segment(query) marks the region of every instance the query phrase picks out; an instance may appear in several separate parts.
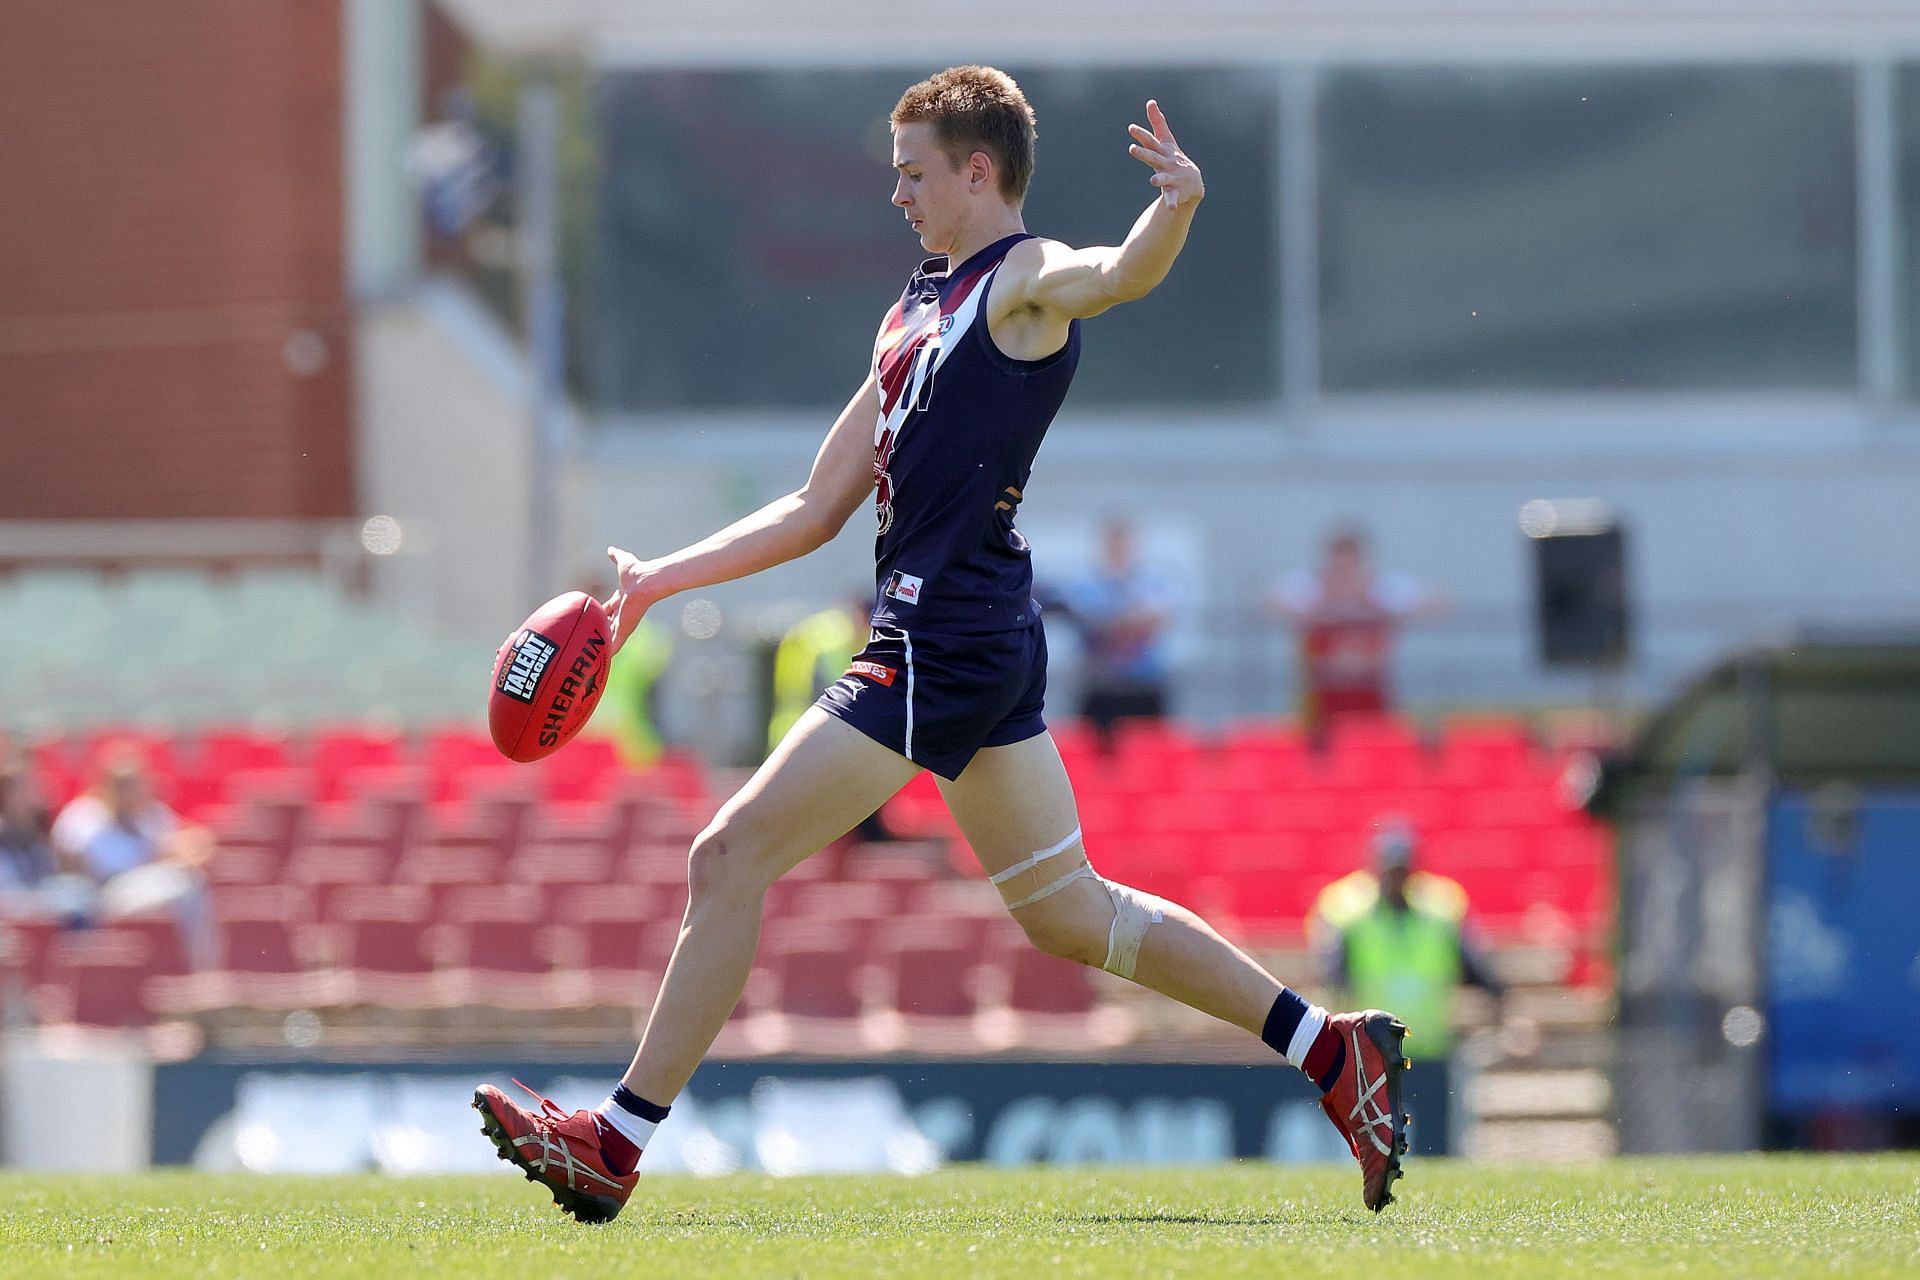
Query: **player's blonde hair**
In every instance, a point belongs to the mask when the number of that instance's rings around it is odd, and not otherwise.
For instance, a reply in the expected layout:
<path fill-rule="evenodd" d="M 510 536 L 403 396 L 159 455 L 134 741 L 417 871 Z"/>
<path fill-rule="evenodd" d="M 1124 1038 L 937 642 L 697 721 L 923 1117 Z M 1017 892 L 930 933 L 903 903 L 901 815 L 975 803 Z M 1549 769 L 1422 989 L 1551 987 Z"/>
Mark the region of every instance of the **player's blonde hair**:
<path fill-rule="evenodd" d="M 977 149 L 994 158 L 1000 191 L 1016 208 L 1023 203 L 1034 169 L 1037 132 L 1034 112 L 1014 79 L 996 68 L 972 65 L 946 69 L 906 89 L 889 117 L 894 128 L 907 123 L 931 124 L 942 151 L 956 167 Z"/>

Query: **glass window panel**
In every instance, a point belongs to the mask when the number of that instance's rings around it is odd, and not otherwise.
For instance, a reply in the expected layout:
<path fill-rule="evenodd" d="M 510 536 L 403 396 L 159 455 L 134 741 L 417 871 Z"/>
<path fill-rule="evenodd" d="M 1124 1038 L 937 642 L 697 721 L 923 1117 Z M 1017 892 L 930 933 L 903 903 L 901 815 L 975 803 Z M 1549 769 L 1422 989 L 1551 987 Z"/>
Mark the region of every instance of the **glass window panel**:
<path fill-rule="evenodd" d="M 1322 376 L 1328 389 L 1346 391 L 1629 390 L 1803 387 L 1844 389 L 1856 384 L 1854 124 L 1851 70 L 1807 67 L 1639 68 L 1359 69 L 1330 77 L 1320 106 Z"/>
<path fill-rule="evenodd" d="M 859 385 L 875 328 L 923 253 L 889 199 L 893 182 L 887 112 L 923 71 L 755 70 L 628 70 L 603 76 L 599 99 L 603 152 L 602 269 L 595 311 L 594 365 L 597 400 L 609 409 L 837 406 Z M 1175 273 L 1154 296 L 1091 321 L 1072 404 L 1164 405 L 1265 399 L 1277 387 L 1273 187 L 1276 95 L 1270 75 L 1226 70 L 1013 69 L 1039 115 L 1040 143 L 1035 181 L 1026 208 L 1029 229 L 1073 244 L 1118 243 L 1151 197 L 1147 169 L 1127 154 L 1126 123 L 1142 118 L 1147 94 L 1160 98 L 1182 143 L 1207 168 L 1209 199 Z"/>
<path fill-rule="evenodd" d="M 1901 67 L 1897 82 L 1898 175 L 1903 254 L 1898 266 L 1904 286 L 1900 300 L 1899 322 L 1902 327 L 1905 367 L 1902 374 L 1905 393 L 1910 399 L 1920 395 L 1920 64 Z"/>

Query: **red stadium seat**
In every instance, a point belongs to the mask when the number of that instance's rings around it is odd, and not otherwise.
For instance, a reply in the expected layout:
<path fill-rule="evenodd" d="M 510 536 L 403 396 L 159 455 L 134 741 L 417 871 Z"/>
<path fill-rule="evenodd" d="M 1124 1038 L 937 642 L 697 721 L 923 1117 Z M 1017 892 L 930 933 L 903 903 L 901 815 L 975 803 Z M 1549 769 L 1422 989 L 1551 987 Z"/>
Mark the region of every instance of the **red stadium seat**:
<path fill-rule="evenodd" d="M 1358 789 L 1420 786 L 1425 780 L 1428 762 L 1415 725 L 1395 716 L 1349 716 L 1336 719 L 1329 728 L 1326 752 L 1319 762 L 1318 772 L 1327 785 Z"/>
<path fill-rule="evenodd" d="M 792 1017 L 811 1019 L 855 1019 L 866 1009 L 863 938 L 852 936 L 843 922 L 789 921 L 769 923 L 762 937 L 762 956 L 774 979 L 774 1000 L 779 1011 Z"/>
<path fill-rule="evenodd" d="M 922 773 L 913 779 L 883 807 L 884 819 L 890 831 L 907 838 L 936 838 L 958 836 L 958 829 L 946 807 L 931 774 Z"/>
<path fill-rule="evenodd" d="M 1085 1014 L 1093 1009 L 1097 999 L 1085 966 L 1046 953 L 1031 945 L 1015 947 L 1001 956 L 1008 973 L 1007 1004 L 1016 1012 L 1034 1014 Z"/>
<path fill-rule="evenodd" d="M 1526 723 L 1516 717 L 1449 720 L 1440 738 L 1436 766 L 1437 779 L 1453 787 L 1479 787 L 1505 784 L 1526 777 L 1531 770 L 1534 750 Z"/>
<path fill-rule="evenodd" d="M 330 912 L 330 903 L 339 889 L 386 885 L 390 883 L 394 859 L 390 850 L 377 846 L 353 845 L 305 845 L 295 849 L 286 863 L 285 882 L 313 890 L 321 901 L 323 917 Z"/>
<path fill-rule="evenodd" d="M 278 769 L 287 767 L 289 750 L 287 740 L 281 735 L 261 732 L 243 727 L 204 729 L 195 740 L 193 752 L 194 765 L 198 770 L 228 774 L 257 769 Z"/>
<path fill-rule="evenodd" d="M 678 935 L 678 921 L 638 921 L 627 919 L 598 918 L 579 920 L 576 925 L 581 937 L 581 963 L 587 971 L 632 974 L 647 972 L 657 974 L 663 971 Z"/>
<path fill-rule="evenodd" d="M 1542 862 L 1559 867 L 1611 872 L 1613 857 L 1613 840 L 1611 834 L 1597 823 L 1583 823 L 1542 832 L 1538 838 L 1538 856 Z"/>
<path fill-rule="evenodd" d="M 45 792 L 45 798 L 56 810 L 84 790 L 92 782 L 71 742 L 63 738 L 49 737 L 36 740 L 26 750 L 33 771 Z"/>
<path fill-rule="evenodd" d="M 339 925 L 341 967 L 343 971 L 342 998 L 345 1003 L 415 1008 L 447 1005 L 457 1002 L 458 988 L 443 967 L 456 937 L 445 927 L 422 917 L 414 918 L 364 916 Z"/>
<path fill-rule="evenodd" d="M 557 982 L 556 969 L 579 972 L 583 955 L 578 931 L 549 923 L 536 893 L 468 890 L 449 898 L 443 918 L 454 924 L 460 944 L 460 999 L 473 1005 L 539 1009 L 586 1001 L 587 993 L 580 982 Z"/>
<path fill-rule="evenodd" d="M 607 791 L 610 783 L 623 769 L 616 744 L 611 738 L 582 734 L 546 761 L 541 780 L 544 797 L 550 803 L 569 804 L 599 800 Z"/>
<path fill-rule="evenodd" d="M 345 925 L 343 956 L 347 967 L 358 971 L 387 974 L 425 974 L 436 968 L 436 955 L 428 949 L 429 937 L 435 926 L 425 919 L 359 919 Z"/>
<path fill-rule="evenodd" d="M 401 739 L 395 732 L 352 726 L 338 726 L 318 730 L 309 737 L 303 761 L 313 774 L 320 799 L 329 801 L 340 799 L 347 793 L 347 785 L 355 774 L 370 770 L 394 768 L 404 763 Z"/>
<path fill-rule="evenodd" d="M 363 919 L 428 920 L 433 904 L 431 896 L 421 887 L 383 883 L 374 884 L 343 884 L 318 893 L 314 898 L 315 918 L 325 924 L 341 924 Z"/>
<path fill-rule="evenodd" d="M 55 937 L 63 931 L 61 925 L 50 919 L 14 918 L 0 920 L 0 969 L 16 974 L 25 991 L 32 991 L 45 981 L 48 956 Z"/>
<path fill-rule="evenodd" d="M 145 998 L 145 986 L 149 975 L 145 952 L 139 940 L 123 934 L 107 933 L 85 937 L 84 941 L 63 942 L 56 949 L 38 1000 L 43 1021 L 105 1027 L 144 1026 L 153 1020 Z"/>
<path fill-rule="evenodd" d="M 607 849 L 587 844 L 561 843 L 557 844 L 530 844 L 522 846 L 506 866 L 504 878 L 507 883 L 553 886 L 594 886 L 606 883 L 611 879 L 613 860 Z"/>
<path fill-rule="evenodd" d="M 503 880 L 506 862 L 503 856 L 490 848 L 434 845 L 417 845 L 408 849 L 395 868 L 393 877 L 396 882 L 425 888 L 436 903 L 472 888 L 499 886 Z M 435 915 L 441 914 L 436 906 Z"/>
<path fill-rule="evenodd" d="M 398 857 L 413 834 L 415 812 L 408 806 L 372 801 L 360 801 L 316 805 L 308 810 L 300 832 L 302 844 L 340 849 L 355 848 L 370 849 L 383 854 L 389 863 Z"/>
<path fill-rule="evenodd" d="M 879 1052 L 911 1047 L 916 1052 L 969 1053 L 985 1048 L 980 1020 L 987 1007 L 986 970 L 981 960 L 999 927 L 1013 928 L 1003 915 L 998 919 L 978 915 L 943 918 L 904 918 L 882 924 L 873 944 L 873 992 L 879 1006 L 865 1020 L 865 1041 Z"/>
<path fill-rule="evenodd" d="M 1460 824 L 1469 828 L 1496 827 L 1555 827 L 1568 824 L 1577 817 L 1561 800 L 1551 787 L 1535 785 L 1526 787 L 1506 787 L 1468 792 L 1461 797 L 1459 811 Z"/>
<path fill-rule="evenodd" d="M 292 973 L 308 967 L 296 932 L 310 922 L 311 899 L 291 886 L 239 887 L 219 891 L 214 898 L 214 912 L 219 925 L 221 967 L 231 972 Z"/>
<path fill-rule="evenodd" d="M 1249 774 L 1258 786 L 1296 785 L 1306 777 L 1311 766 L 1308 744 L 1296 725 L 1285 721 L 1244 721 L 1230 726 L 1221 739 L 1221 752 L 1228 772 Z"/>
<path fill-rule="evenodd" d="M 183 974 L 187 967 L 174 921 L 142 919 L 126 919 L 100 928 L 62 931 L 49 944 L 40 1003 L 47 1020 L 108 1027 L 144 1025 L 152 1020 L 145 996 L 148 979 Z"/>

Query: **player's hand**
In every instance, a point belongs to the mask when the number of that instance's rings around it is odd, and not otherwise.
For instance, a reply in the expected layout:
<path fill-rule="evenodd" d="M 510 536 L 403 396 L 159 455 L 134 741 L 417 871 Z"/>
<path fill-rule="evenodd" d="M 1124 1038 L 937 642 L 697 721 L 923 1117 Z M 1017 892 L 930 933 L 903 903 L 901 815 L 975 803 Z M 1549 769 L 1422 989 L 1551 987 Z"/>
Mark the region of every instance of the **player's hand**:
<path fill-rule="evenodd" d="M 648 590 L 654 567 L 623 549 L 610 546 L 606 551 L 616 570 L 617 584 L 613 593 L 603 604 L 612 625 L 612 647 L 617 653 L 658 595 Z"/>
<path fill-rule="evenodd" d="M 1204 196 L 1204 182 L 1198 166 L 1181 151 L 1156 100 L 1148 100 L 1146 110 L 1150 128 L 1130 123 L 1129 132 L 1135 141 L 1129 148 L 1130 153 L 1154 170 L 1149 182 L 1161 190 L 1161 198 L 1169 209 L 1198 203 Z"/>

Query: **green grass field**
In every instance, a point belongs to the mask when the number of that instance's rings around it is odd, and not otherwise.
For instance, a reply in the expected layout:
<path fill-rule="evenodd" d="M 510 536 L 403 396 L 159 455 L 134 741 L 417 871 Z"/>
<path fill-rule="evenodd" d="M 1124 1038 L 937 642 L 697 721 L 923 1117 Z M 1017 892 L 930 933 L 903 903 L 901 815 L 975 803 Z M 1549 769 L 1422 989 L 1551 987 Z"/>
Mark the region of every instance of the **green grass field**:
<path fill-rule="evenodd" d="M 884 1277 L 1180 1276 L 1475 1277 L 1685 1274 L 1689 1276 L 1920 1276 L 1920 1158 L 1771 1158 L 1626 1161 L 1590 1167 L 1495 1167 L 1424 1161 L 1410 1169 L 1401 1200 L 1377 1218 L 1358 1206 L 1356 1172 L 1246 1165 L 1207 1168 L 996 1171 L 969 1167 L 923 1178 L 656 1179 L 613 1225 L 582 1228 L 519 1179 L 256 1178 L 168 1172 L 136 1177 L 0 1175 L 0 1275 L 83 1277 L 513 1276 Z"/>

